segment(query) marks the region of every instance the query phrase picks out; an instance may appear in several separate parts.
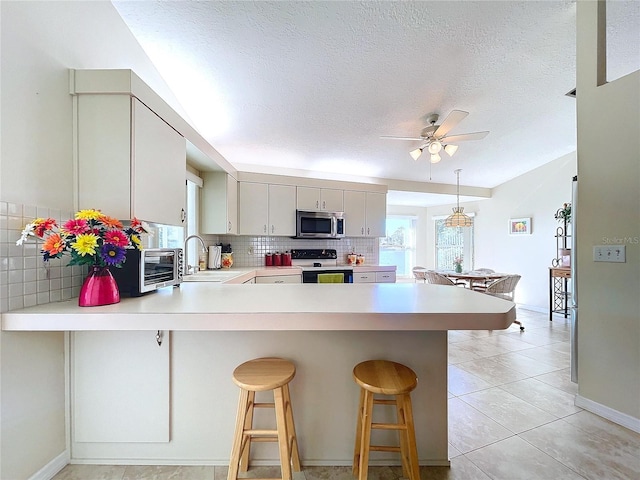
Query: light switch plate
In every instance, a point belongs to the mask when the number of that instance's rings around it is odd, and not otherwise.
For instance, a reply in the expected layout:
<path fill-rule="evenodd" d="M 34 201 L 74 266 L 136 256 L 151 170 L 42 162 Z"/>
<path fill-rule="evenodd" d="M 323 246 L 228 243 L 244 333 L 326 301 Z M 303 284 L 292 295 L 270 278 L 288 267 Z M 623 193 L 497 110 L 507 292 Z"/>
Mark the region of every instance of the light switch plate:
<path fill-rule="evenodd" d="M 601 245 L 593 247 L 593 258 L 594 262 L 601 262 L 624 263 L 626 262 L 626 249 L 625 245 Z"/>

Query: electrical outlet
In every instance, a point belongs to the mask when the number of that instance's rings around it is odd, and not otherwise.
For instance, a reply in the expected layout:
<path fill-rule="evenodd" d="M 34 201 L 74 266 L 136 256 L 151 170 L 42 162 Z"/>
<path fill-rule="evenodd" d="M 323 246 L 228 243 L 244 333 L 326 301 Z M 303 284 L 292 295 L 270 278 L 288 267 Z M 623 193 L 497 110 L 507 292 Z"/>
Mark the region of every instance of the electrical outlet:
<path fill-rule="evenodd" d="M 601 245 L 593 247 L 593 258 L 594 262 L 601 262 L 624 263 L 626 262 L 626 249 L 625 245 Z"/>
<path fill-rule="evenodd" d="M 249 255 L 253 255 L 254 253 L 254 248 L 253 246 L 249 246 L 248 249 L 248 253 Z"/>

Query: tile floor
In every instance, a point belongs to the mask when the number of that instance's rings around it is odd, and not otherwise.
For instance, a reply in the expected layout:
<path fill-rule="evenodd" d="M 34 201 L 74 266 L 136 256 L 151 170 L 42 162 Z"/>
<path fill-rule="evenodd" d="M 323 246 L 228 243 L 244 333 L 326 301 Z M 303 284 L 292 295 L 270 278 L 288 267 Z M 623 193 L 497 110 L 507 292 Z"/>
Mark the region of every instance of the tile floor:
<path fill-rule="evenodd" d="M 421 467 L 421 477 L 425 480 L 537 480 L 576 479 L 609 480 L 617 479 L 636 480 L 640 478 L 640 435 L 574 406 L 572 401 L 578 387 L 569 380 L 569 323 L 559 315 L 550 323 L 547 315 L 519 309 L 518 316 L 527 329 L 521 333 L 515 324 L 505 331 L 454 331 L 449 333 L 449 432 L 451 467 Z M 53 480 L 222 480 L 226 478 L 227 467 L 199 466 L 107 466 L 67 465 Z M 352 479 L 350 467 L 305 467 L 301 473 L 296 473 L 293 480 L 327 480 Z M 369 479 L 393 480 L 403 477 L 400 467 L 371 467 Z M 248 477 L 279 477 L 279 469 L 272 467 L 253 468 Z"/>

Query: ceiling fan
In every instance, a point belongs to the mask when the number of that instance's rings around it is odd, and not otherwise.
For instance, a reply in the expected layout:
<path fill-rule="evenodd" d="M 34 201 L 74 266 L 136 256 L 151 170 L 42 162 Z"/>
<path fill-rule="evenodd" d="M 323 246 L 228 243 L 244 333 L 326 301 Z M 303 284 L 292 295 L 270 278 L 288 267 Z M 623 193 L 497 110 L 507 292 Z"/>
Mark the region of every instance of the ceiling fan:
<path fill-rule="evenodd" d="M 429 125 L 422 130 L 419 137 L 410 137 L 382 136 L 381 138 L 400 140 L 404 140 L 423 141 L 422 145 L 409 153 L 414 160 L 418 160 L 425 149 L 430 153 L 430 163 L 438 163 L 441 159 L 440 152 L 444 147 L 444 151 L 450 156 L 453 156 L 459 147 L 453 143 L 464 141 L 480 140 L 488 135 L 488 131 L 448 136 L 447 133 L 466 117 L 470 113 L 458 110 L 453 110 L 440 125 L 435 125 L 439 118 L 439 114 L 432 114 L 427 117 Z"/>

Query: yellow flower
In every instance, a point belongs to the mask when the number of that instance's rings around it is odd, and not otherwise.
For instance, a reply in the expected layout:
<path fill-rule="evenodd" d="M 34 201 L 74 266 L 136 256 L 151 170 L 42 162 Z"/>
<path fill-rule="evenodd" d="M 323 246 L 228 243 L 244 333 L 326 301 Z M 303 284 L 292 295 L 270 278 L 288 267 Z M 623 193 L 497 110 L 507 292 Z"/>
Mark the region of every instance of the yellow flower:
<path fill-rule="evenodd" d="M 87 210 L 80 210 L 75 214 L 75 218 L 77 219 L 92 220 L 98 220 L 102 215 L 102 213 L 98 210 L 93 209 L 89 209 Z"/>
<path fill-rule="evenodd" d="M 71 247 L 82 256 L 89 255 L 95 255 L 99 237 L 94 234 L 81 234 L 76 237 L 76 241 L 70 245 Z"/>
<path fill-rule="evenodd" d="M 142 244 L 140 239 L 138 235 L 131 235 L 130 239 L 131 239 L 132 244 L 139 250 L 142 250 Z"/>

